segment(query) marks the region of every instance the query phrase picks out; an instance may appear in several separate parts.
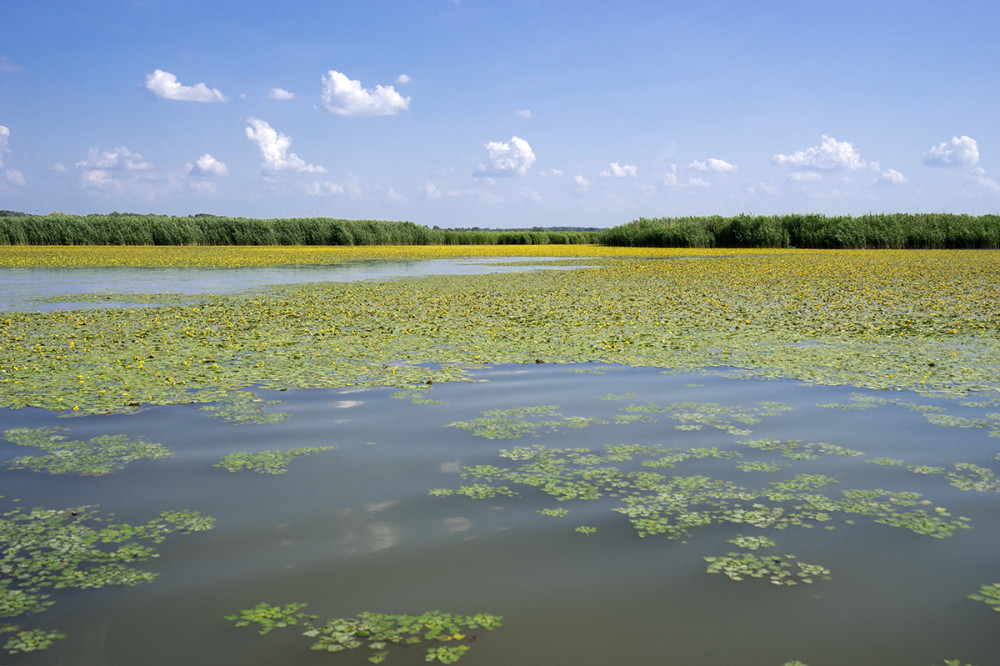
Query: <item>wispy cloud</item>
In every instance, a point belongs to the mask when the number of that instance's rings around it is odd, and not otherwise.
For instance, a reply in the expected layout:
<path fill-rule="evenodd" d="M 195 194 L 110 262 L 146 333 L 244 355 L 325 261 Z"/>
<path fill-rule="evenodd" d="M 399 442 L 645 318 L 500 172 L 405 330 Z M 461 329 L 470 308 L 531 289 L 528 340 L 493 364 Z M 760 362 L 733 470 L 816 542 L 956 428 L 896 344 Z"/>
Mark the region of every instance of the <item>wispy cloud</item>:
<path fill-rule="evenodd" d="M 528 109 L 516 110 L 515 114 L 523 118 L 528 119 L 532 117 L 532 112 Z"/>
<path fill-rule="evenodd" d="M 489 163 L 480 165 L 474 175 L 489 177 L 496 176 L 510 176 L 516 174 L 524 175 L 533 163 L 536 157 L 527 141 L 514 135 L 509 142 L 492 141 L 485 144 L 489 157 Z"/>
<path fill-rule="evenodd" d="M 146 77 L 145 88 L 158 97 L 165 99 L 180 101 L 209 102 L 226 102 L 226 97 L 217 89 L 211 89 L 204 83 L 199 83 L 193 86 L 182 85 L 174 74 L 158 69 Z"/>
<path fill-rule="evenodd" d="M 279 87 L 275 87 L 277 88 L 272 88 L 268 95 L 269 98 L 276 100 L 290 100 L 295 98 L 295 94 Z"/>
<path fill-rule="evenodd" d="M 297 172 L 313 172 L 322 173 L 327 170 L 321 166 L 307 164 L 304 160 L 295 154 L 289 152 L 291 141 L 290 137 L 273 129 L 266 121 L 254 118 L 249 119 L 250 126 L 245 128 L 246 137 L 258 145 L 263 159 L 263 168 L 268 171 L 275 171 L 289 170 Z"/>
<path fill-rule="evenodd" d="M 22 68 L 11 61 L 8 57 L 4 56 L 0 56 L 0 71 L 15 73 L 20 72 Z"/>
<path fill-rule="evenodd" d="M 363 88 L 360 81 L 350 79 L 341 72 L 330 70 L 322 79 L 322 96 L 324 104 L 329 111 L 338 115 L 352 116 L 395 115 L 408 109 L 411 97 L 404 97 L 397 92 L 392 85 L 387 86 L 377 85 L 374 90 Z"/>

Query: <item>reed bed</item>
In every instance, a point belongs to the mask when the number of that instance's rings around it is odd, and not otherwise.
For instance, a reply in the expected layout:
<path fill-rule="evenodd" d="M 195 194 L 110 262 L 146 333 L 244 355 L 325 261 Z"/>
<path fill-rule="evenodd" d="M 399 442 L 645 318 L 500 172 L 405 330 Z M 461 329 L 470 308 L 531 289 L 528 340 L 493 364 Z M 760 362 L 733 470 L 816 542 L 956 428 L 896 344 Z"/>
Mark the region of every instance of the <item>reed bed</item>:
<path fill-rule="evenodd" d="M 975 216 L 951 214 L 899 214 L 827 217 L 816 214 L 805 215 L 708 217 L 642 218 L 606 230 L 599 235 L 599 243 L 607 245 L 641 247 L 815 248 L 822 249 L 1000 249 L 1000 215 Z"/>
<path fill-rule="evenodd" d="M 407 221 L 350 220 L 321 217 L 274 219 L 234 218 L 201 214 L 186 217 L 113 213 L 105 215 L 72 215 L 55 213 L 45 216 L 17 214 L 0 215 L 0 245 L 135 245 L 280 246 L 295 245 L 320 246 L 418 245 L 486 245 L 507 244 L 528 245 L 595 243 L 597 232 L 516 230 L 506 231 L 476 230 L 448 230 L 432 228 Z"/>

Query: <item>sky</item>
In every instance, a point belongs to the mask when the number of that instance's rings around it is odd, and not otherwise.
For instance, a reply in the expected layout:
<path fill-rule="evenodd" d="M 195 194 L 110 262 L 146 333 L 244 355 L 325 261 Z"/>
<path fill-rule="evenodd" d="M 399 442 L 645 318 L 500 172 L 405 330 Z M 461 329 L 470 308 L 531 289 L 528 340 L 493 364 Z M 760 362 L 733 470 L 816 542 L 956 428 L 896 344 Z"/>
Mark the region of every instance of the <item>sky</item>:
<path fill-rule="evenodd" d="M 37 213 L 139 213 L 406 220 L 441 228 L 610 227 L 641 217 L 753 214 L 998 213 L 1000 201 L 1000 2 L 952 0 L 777 1 L 403 0 L 240 2 L 201 0 L 8 0 L 0 4 L 0 209 Z"/>

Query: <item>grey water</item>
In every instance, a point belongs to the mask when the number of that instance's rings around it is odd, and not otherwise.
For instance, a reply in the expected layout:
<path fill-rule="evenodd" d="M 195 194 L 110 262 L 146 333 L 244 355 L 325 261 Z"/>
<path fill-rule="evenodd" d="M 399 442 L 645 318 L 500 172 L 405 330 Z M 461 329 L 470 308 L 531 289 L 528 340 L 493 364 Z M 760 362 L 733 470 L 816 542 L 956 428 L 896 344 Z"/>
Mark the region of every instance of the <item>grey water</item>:
<path fill-rule="evenodd" d="M 175 453 L 170 459 L 134 463 L 106 477 L 53 476 L 0 468 L 0 505 L 55 508 L 93 504 L 124 522 L 144 523 L 166 509 L 191 509 L 216 518 L 213 531 L 169 536 L 144 568 L 159 573 L 155 581 L 133 587 L 54 591 L 50 610 L 14 622 L 68 634 L 45 652 L 7 657 L 6 666 L 34 665 L 365 664 L 365 649 L 332 654 L 309 651 L 310 640 L 287 628 L 262 637 L 222 618 L 260 603 L 306 602 L 321 619 L 353 616 L 362 611 L 419 614 L 430 609 L 465 614 L 488 612 L 504 616 L 501 628 L 479 634 L 461 663 L 471 666 L 653 664 L 777 666 L 796 659 L 810 666 L 930 666 L 951 658 L 982 666 L 997 663 L 999 616 L 988 605 L 966 598 L 983 584 L 1000 581 L 998 493 L 959 491 L 939 475 L 925 476 L 865 461 L 877 457 L 900 458 L 908 464 L 949 467 L 960 460 L 997 471 L 1000 441 L 985 429 L 935 425 L 902 404 L 884 403 L 873 409 L 832 409 L 818 405 L 851 402 L 851 387 L 807 386 L 792 380 L 746 380 L 710 374 L 668 374 L 654 368 L 535 364 L 487 368 L 474 375 L 483 382 L 436 384 L 423 397 L 437 402 L 414 403 L 389 389 L 257 391 L 262 399 L 284 401 L 265 410 L 289 414 L 281 423 L 228 424 L 193 405 L 154 407 L 132 414 L 64 418 L 36 409 L 0 410 L 0 428 L 62 426 L 77 440 L 119 432 L 165 445 Z M 519 488 L 520 496 L 485 499 L 431 496 L 430 489 L 461 486 L 464 466 L 515 464 L 497 450 L 532 445 L 600 450 L 611 444 L 657 444 L 670 448 L 715 447 L 756 459 L 741 441 L 753 438 L 824 442 L 863 451 L 864 457 L 825 456 L 778 473 L 740 472 L 731 460 L 707 459 L 690 468 L 653 470 L 667 475 L 699 473 L 745 485 L 789 477 L 802 470 L 838 479 L 829 496 L 852 487 L 918 491 L 935 506 L 969 518 L 973 527 L 941 540 L 858 517 L 853 524 L 833 520 L 834 529 L 757 529 L 745 524 L 696 527 L 686 538 L 639 537 L 610 499 L 558 502 L 533 488 Z M 767 534 L 782 552 L 831 569 L 831 579 L 793 586 L 707 574 L 704 557 L 736 550 L 727 540 L 741 534 Z M 682 430 L 663 413 L 651 422 L 614 423 L 626 403 L 753 405 L 763 400 L 793 408 L 745 427 L 750 435 L 734 435 L 719 429 Z M 484 411 L 553 404 L 562 415 L 600 418 L 608 423 L 506 439 L 488 439 L 449 424 L 480 417 Z M 214 465 L 231 452 L 328 445 L 336 450 L 294 459 L 282 476 L 229 471 Z M 982 411 L 911 394 L 863 391 L 864 395 L 942 406 L 955 415 L 980 416 Z M 424 664 L 422 648 L 390 648 L 388 664 Z M 27 451 L 0 439 L 0 463 Z M 566 517 L 540 515 L 545 508 L 567 508 Z M 592 535 L 574 531 L 580 524 L 597 528 Z"/>
<path fill-rule="evenodd" d="M 536 263 L 552 259 L 544 257 L 472 257 L 468 258 L 402 261 L 362 261 L 325 265 L 225 268 L 0 268 L 0 311 L 49 311 L 88 307 L 118 307 L 122 303 L 113 299 L 115 294 L 233 294 L 267 286 L 324 281 L 352 281 L 415 277 L 430 275 L 468 275 L 490 273 L 579 268 L 579 264 L 557 265 Z M 45 299 L 87 294 L 107 294 L 108 301 L 91 302 L 73 301 L 49 302 Z"/>

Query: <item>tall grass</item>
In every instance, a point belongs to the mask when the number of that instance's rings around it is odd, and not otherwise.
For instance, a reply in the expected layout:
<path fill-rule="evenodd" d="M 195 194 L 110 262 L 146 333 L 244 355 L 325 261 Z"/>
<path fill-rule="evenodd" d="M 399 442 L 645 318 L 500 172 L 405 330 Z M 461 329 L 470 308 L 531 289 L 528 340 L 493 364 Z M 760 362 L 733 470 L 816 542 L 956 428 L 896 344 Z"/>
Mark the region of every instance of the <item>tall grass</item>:
<path fill-rule="evenodd" d="M 599 242 L 606 245 L 646 247 L 775 247 L 885 249 L 971 249 L 1000 248 L 1000 215 L 973 216 L 950 214 L 871 214 L 858 217 L 812 215 L 709 217 L 643 218 L 605 230 L 599 234 Z"/>
<path fill-rule="evenodd" d="M 112 213 L 107 215 L 78 216 L 56 213 L 44 216 L 17 214 L 0 217 L 0 244 L 71 245 L 379 245 L 596 243 L 596 232 L 503 231 L 466 231 L 433 229 L 407 221 L 351 220 L 319 218 L 258 219 L 221 217 L 201 214 L 185 217 Z"/>

